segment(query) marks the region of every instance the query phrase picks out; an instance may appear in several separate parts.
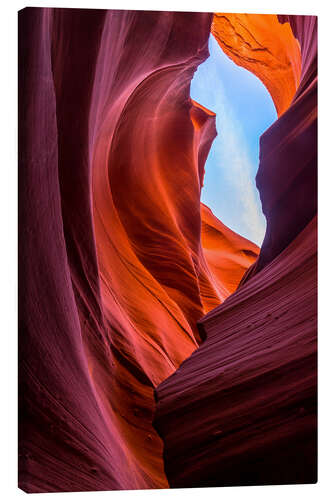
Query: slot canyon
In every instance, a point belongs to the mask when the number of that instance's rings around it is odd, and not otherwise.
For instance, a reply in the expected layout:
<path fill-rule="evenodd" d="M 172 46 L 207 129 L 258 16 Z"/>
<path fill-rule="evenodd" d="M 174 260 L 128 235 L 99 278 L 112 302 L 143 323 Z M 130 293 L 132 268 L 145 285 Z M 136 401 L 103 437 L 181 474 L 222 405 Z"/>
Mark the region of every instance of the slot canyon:
<path fill-rule="evenodd" d="M 267 484 L 312 483 L 317 481 L 317 17 L 308 16 L 38 8 L 25 8 L 19 12 L 19 487 L 28 493 Z M 257 76 L 271 95 L 278 118 L 261 136 L 256 182 L 267 227 L 261 247 L 231 230 L 200 200 L 206 160 L 216 135 L 215 113 L 190 97 L 190 85 L 196 69 L 209 57 L 208 42 L 211 33 L 221 49 L 233 62 Z"/>

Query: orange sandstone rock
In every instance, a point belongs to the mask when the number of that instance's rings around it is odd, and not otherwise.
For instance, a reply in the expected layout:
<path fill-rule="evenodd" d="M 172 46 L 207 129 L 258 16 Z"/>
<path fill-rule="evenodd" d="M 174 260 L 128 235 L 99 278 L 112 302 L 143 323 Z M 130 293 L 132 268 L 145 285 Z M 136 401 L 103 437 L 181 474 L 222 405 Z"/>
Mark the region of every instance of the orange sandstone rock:
<path fill-rule="evenodd" d="M 214 13 L 211 31 L 222 49 L 235 63 L 249 70 L 261 80 L 270 92 L 279 116 L 288 108 L 293 98 L 300 79 L 301 67 L 301 55 L 299 43 L 293 35 L 289 23 L 281 24 L 276 15 L 244 14 Z"/>
<path fill-rule="evenodd" d="M 225 298 L 236 290 L 245 272 L 258 256 L 260 250 L 258 246 L 231 230 L 220 221 L 207 206 L 201 203 L 201 217 L 202 221 L 201 240 L 205 257 L 217 288 L 220 289 Z"/>

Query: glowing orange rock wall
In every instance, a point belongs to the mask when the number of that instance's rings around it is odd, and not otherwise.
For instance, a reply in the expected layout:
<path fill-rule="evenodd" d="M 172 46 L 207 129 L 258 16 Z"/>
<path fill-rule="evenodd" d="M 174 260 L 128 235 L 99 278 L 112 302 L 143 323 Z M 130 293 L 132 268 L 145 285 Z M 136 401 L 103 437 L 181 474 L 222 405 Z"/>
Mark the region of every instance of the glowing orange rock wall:
<path fill-rule="evenodd" d="M 301 68 L 301 57 L 299 44 L 293 34 L 289 24 L 280 24 L 276 15 L 238 14 L 215 13 L 213 19 L 212 32 L 224 52 L 237 64 L 247 69 L 260 78 L 270 92 L 279 116 L 289 107 L 299 83 Z"/>
<path fill-rule="evenodd" d="M 201 239 L 205 257 L 207 262 L 217 289 L 222 288 L 221 293 L 225 298 L 235 291 L 239 284 L 245 272 L 257 257 L 260 250 L 255 244 L 242 238 L 222 223 L 205 204 L 201 204 L 201 218 L 202 222 Z M 225 248 L 225 252 L 221 254 L 221 248 Z"/>

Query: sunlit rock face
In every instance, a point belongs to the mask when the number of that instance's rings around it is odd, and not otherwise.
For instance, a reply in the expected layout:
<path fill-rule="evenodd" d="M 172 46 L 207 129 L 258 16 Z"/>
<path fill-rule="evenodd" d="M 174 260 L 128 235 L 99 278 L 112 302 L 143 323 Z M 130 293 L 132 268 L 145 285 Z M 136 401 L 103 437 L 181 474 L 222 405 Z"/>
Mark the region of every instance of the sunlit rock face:
<path fill-rule="evenodd" d="M 289 107 L 299 83 L 301 70 L 301 59 L 299 42 L 294 36 L 289 23 L 281 24 L 276 15 L 238 14 L 215 13 L 213 19 L 212 32 L 224 52 L 237 64 L 247 69 L 253 73 L 264 83 L 271 95 L 279 116 Z"/>
<path fill-rule="evenodd" d="M 201 204 L 201 218 L 202 222 L 201 237 L 202 244 L 206 261 L 214 279 L 216 288 L 220 289 L 220 293 L 226 298 L 235 291 L 241 280 L 245 272 L 249 267 L 253 260 L 257 258 L 260 249 L 253 243 L 244 239 L 240 239 L 239 235 L 224 225 L 212 212 L 206 205 Z M 225 248 L 225 252 L 221 254 L 221 248 Z"/>
<path fill-rule="evenodd" d="M 165 469 L 171 487 L 299 483 L 314 483 L 317 477 L 317 387 L 316 383 L 317 337 L 317 227 L 316 223 L 317 133 L 317 19 L 310 16 L 278 16 L 285 33 L 292 31 L 300 46 L 302 63 L 299 85 L 284 96 L 289 106 L 280 117 L 263 135 L 260 142 L 260 163 L 257 182 L 267 223 L 266 235 L 257 261 L 247 272 L 236 292 L 223 303 L 199 321 L 199 328 L 206 340 L 192 356 L 170 377 L 156 389 L 157 408 L 154 423 L 164 442 Z M 214 18 L 213 31 L 222 48 L 247 68 L 247 58 L 238 56 L 239 42 L 243 48 L 243 37 L 225 31 L 225 23 L 238 22 L 239 15 L 218 15 Z M 268 53 L 261 66 L 251 59 L 252 69 L 266 84 L 277 104 L 284 94 L 285 80 L 281 84 L 274 62 L 272 70 L 278 81 L 265 82 L 266 66 L 271 64 L 271 50 L 257 47 L 261 54 Z M 252 41 L 264 40 L 267 32 L 266 16 L 242 16 L 242 34 Z M 289 58 L 288 43 L 280 55 L 284 60 Z M 264 32 L 260 31 L 263 22 Z"/>
<path fill-rule="evenodd" d="M 202 341 L 196 323 L 235 290 L 244 272 L 256 259 L 259 249 L 224 226 L 200 201 L 205 161 L 216 133 L 214 113 L 191 100 L 188 92 L 195 68 L 209 56 L 207 46 L 212 18 L 211 14 L 27 8 L 19 13 L 19 136 L 20 162 L 19 261 L 20 273 L 19 318 L 20 332 L 19 473 L 20 487 L 29 492 L 154 488 L 168 487 L 162 461 L 162 442 L 152 426 L 155 387 L 175 371 Z"/>

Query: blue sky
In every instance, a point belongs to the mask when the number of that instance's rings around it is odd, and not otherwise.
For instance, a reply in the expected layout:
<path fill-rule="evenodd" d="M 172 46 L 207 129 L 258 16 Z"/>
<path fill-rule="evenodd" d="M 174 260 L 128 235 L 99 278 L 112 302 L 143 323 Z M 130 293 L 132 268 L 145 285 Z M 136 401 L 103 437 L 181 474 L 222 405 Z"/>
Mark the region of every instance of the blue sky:
<path fill-rule="evenodd" d="M 261 210 L 260 198 L 254 181 L 259 162 L 259 137 L 277 118 L 273 102 L 266 88 L 257 77 L 245 69 L 238 66 L 226 56 L 211 34 L 209 42 L 210 57 L 198 67 L 191 84 L 191 97 L 198 102 L 216 113 L 216 126 L 218 134 L 213 144 L 205 165 L 205 176 L 201 199 L 223 223 L 238 233 L 255 242 L 260 246 L 264 237 L 266 222 Z"/>

